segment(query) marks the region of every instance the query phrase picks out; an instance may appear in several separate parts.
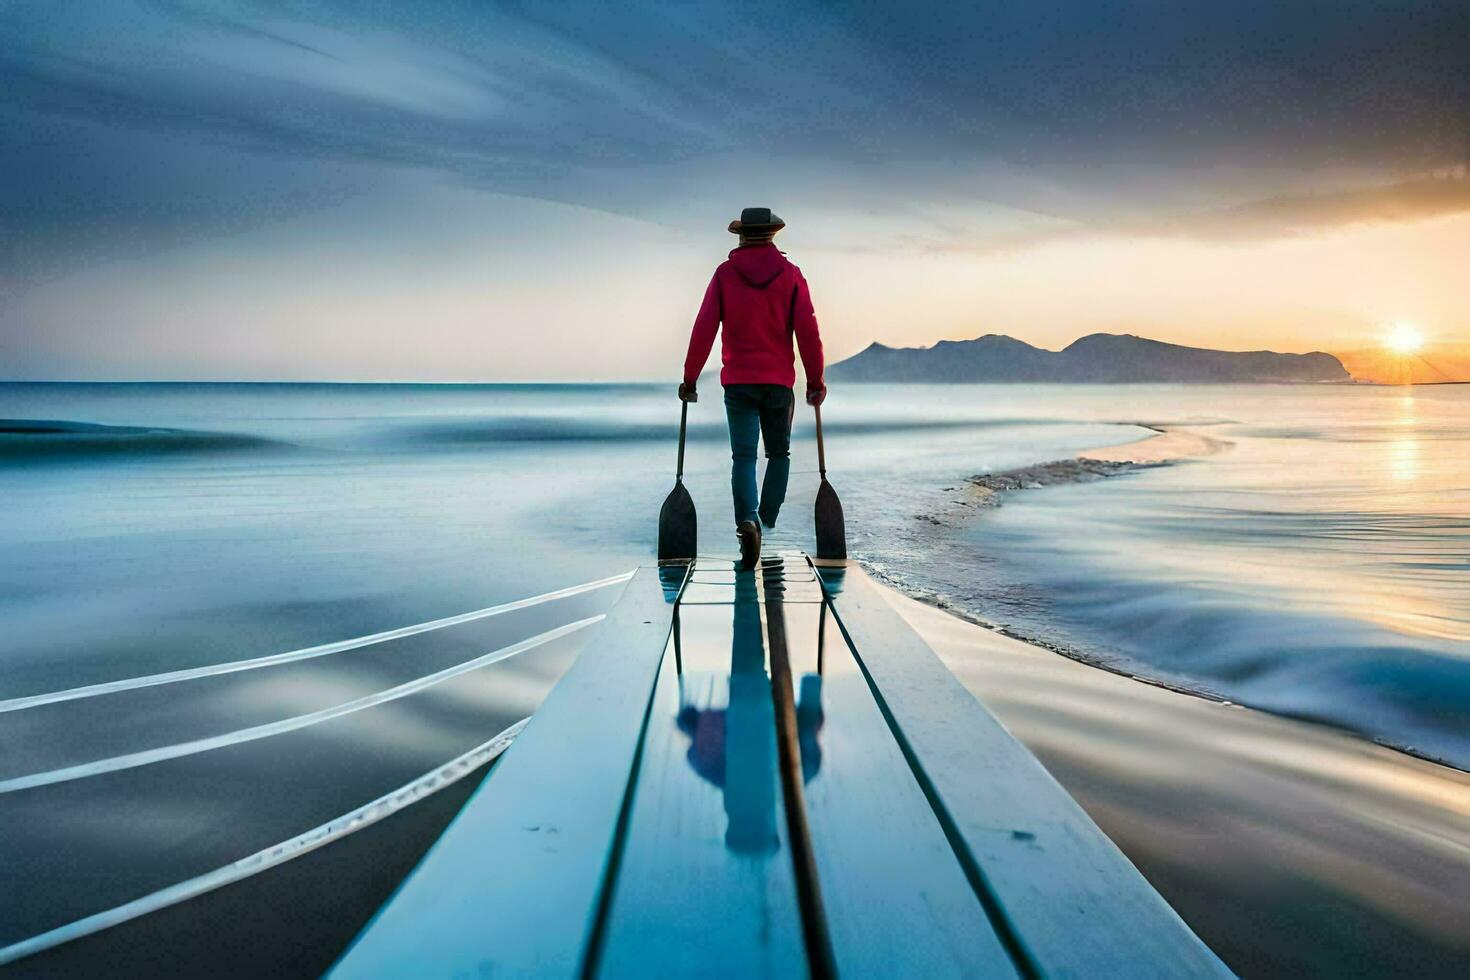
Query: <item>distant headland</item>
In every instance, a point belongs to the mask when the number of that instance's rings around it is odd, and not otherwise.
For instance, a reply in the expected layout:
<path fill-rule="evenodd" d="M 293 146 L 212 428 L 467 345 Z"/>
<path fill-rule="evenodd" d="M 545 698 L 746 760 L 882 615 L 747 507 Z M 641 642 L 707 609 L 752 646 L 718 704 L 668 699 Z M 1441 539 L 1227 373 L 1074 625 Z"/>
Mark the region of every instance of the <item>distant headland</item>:
<path fill-rule="evenodd" d="M 1336 356 L 1322 352 L 1294 354 L 1265 351 L 1236 352 L 1181 346 L 1134 336 L 1097 333 L 1080 338 L 1060 351 L 1045 350 L 1004 335 L 991 334 L 964 341 L 942 341 L 928 348 L 891 348 L 876 342 L 854 356 L 831 365 L 827 372 L 833 380 L 864 382 L 1055 382 L 1080 383 L 1176 382 L 1189 383 L 1288 382 L 1311 383 L 1351 381 L 1351 376 Z"/>

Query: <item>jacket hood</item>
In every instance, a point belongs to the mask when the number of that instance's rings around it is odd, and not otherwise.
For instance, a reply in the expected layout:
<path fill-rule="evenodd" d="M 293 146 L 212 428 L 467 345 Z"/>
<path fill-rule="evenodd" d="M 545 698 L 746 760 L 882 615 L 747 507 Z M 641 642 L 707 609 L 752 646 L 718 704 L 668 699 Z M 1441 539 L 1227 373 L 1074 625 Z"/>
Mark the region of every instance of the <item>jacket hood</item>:
<path fill-rule="evenodd" d="M 729 253 L 730 264 L 746 283 L 755 288 L 765 288 L 779 276 L 789 264 L 783 253 L 771 243 L 753 246 L 744 246 L 736 248 Z"/>

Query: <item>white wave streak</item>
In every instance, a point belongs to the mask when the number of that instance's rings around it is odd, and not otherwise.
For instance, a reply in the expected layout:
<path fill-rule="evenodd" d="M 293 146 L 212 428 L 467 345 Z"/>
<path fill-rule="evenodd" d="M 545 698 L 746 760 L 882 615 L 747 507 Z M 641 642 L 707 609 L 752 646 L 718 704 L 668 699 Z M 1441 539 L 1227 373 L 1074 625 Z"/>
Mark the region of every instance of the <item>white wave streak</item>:
<path fill-rule="evenodd" d="M 230 864 L 18 942 L 0 949 L 0 966 L 22 958 L 92 934 L 198 896 L 265 871 L 361 830 L 447 787 L 498 757 L 529 722 L 526 718 L 438 768 L 358 808 L 292 838 L 266 848 Z"/>
<path fill-rule="evenodd" d="M 553 629 L 462 663 L 397 686 L 325 709 L 224 734 L 122 755 L 0 781 L 0 794 L 20 791 L 147 765 L 289 732 L 407 696 L 454 677 L 505 659 L 578 631 L 606 617 L 597 615 Z"/>
<path fill-rule="evenodd" d="M 42 705 L 98 696 L 129 690 L 266 667 L 324 656 L 476 620 L 580 594 L 627 581 L 634 574 L 630 572 L 523 599 L 449 617 L 347 640 L 256 658 L 178 670 L 0 701 L 0 713 L 21 710 Z"/>

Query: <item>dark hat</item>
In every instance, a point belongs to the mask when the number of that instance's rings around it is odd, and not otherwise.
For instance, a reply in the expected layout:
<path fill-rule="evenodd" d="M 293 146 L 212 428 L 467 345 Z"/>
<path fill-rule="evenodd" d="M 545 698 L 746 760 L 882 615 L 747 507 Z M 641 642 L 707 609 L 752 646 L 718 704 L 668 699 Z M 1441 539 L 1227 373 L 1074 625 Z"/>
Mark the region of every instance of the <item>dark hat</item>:
<path fill-rule="evenodd" d="M 729 232 L 737 234 L 773 234 L 786 226 L 785 222 L 768 207 L 743 208 L 740 218 L 731 222 L 728 227 Z"/>

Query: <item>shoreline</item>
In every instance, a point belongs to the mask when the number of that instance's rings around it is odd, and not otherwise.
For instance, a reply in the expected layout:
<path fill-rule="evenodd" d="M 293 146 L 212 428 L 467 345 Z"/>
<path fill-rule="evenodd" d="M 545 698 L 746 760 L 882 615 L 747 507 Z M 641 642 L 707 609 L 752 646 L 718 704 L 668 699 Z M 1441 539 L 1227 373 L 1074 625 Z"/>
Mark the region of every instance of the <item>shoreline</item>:
<path fill-rule="evenodd" d="M 964 480 L 979 499 L 958 502 L 968 510 L 961 512 L 952 507 L 943 512 L 946 518 L 969 516 L 975 507 L 999 507 L 1006 493 L 1051 485 L 1084 482 L 1172 464 L 1178 460 L 1216 455 L 1234 446 L 1231 442 L 1202 435 L 1189 429 L 1161 423 L 1119 422 L 1110 424 L 1147 429 L 1150 433 L 1134 440 L 1079 451 L 1069 459 L 1049 461 L 991 474 L 977 474 Z M 910 583 L 864 560 L 863 569 L 889 589 L 983 629 L 1121 677 L 1217 703 L 1234 704 L 1232 700 L 1201 686 L 1192 687 L 1163 678 L 1136 673 L 1117 663 L 1035 637 L 990 620 L 959 605 L 942 594 Z M 936 527 L 951 524 L 952 520 L 928 519 Z"/>
<path fill-rule="evenodd" d="M 1129 422 L 1117 424 L 1143 428 L 1153 433 L 1140 439 L 1081 451 L 1076 454 L 1076 459 L 1090 459 L 1102 462 L 1129 463 L 1140 466 L 1165 464 L 1188 458 L 1201 458 L 1219 454 L 1235 445 L 1230 441 L 1204 435 L 1190 428 L 1163 423 Z"/>
<path fill-rule="evenodd" d="M 1223 706 L 1236 707 L 1300 724 L 1319 728 L 1458 773 L 1470 774 L 1470 769 L 1462 768 L 1447 760 L 1381 739 L 1363 731 L 1311 717 L 1266 710 L 1232 699 L 1203 687 L 1192 687 L 1163 678 L 1134 672 L 1124 667 L 992 622 L 957 605 L 936 594 L 923 593 L 864 563 L 864 570 L 886 588 L 911 601 L 916 602 L 975 627 L 1092 669 L 1097 669 L 1118 677 L 1184 696 Z"/>
<path fill-rule="evenodd" d="M 1452 976 L 1470 962 L 1470 909 L 1463 883 L 1470 880 L 1470 774 L 1320 723 L 1275 714 L 1108 671 L 972 622 L 885 584 L 886 597 L 960 679 L 1046 766 L 1211 947 L 1242 975 L 1413 973 Z M 1291 928 L 1261 931 L 1261 922 L 1291 923 Z"/>
<path fill-rule="evenodd" d="M 976 510 L 999 507 L 1008 493 L 1056 485 L 1088 482 L 1221 454 L 1233 448 L 1234 442 L 1198 433 L 1192 427 L 1163 423 L 1136 421 L 1110 424 L 1146 429 L 1149 433 L 1138 439 L 1082 450 L 1070 457 L 999 472 L 978 474 L 964 479 L 972 499 L 956 501 L 936 516 L 925 516 L 921 519 L 937 527 L 955 526 L 972 519 Z M 1314 717 L 1256 708 L 1211 689 L 1207 683 L 1142 673 L 1131 660 L 1113 660 L 1029 634 L 991 620 L 960 605 L 943 594 L 905 580 L 865 561 L 864 569 L 883 584 L 910 598 L 991 632 L 1126 679 L 1218 704 L 1239 705 L 1270 715 L 1335 731 L 1404 755 L 1459 772 L 1470 772 L 1448 759 L 1376 736 L 1370 732 Z"/>

